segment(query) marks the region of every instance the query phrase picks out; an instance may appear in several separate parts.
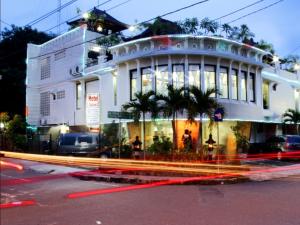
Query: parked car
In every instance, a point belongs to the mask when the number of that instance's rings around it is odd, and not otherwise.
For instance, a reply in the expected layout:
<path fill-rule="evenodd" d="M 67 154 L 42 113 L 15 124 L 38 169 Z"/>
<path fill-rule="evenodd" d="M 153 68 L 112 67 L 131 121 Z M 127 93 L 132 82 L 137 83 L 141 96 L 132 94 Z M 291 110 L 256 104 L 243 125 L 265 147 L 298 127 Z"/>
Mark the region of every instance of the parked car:
<path fill-rule="evenodd" d="M 272 155 L 273 154 L 276 159 L 280 160 L 287 157 L 291 158 L 295 158 L 300 155 L 300 136 L 298 135 L 281 135 L 277 136 L 273 136 L 267 139 L 266 142 L 260 143 L 254 143 L 250 144 L 250 148 L 248 153 L 249 153 L 251 157 L 251 154 L 268 154 Z"/>
<path fill-rule="evenodd" d="M 109 146 L 107 141 L 96 133 L 68 133 L 64 134 L 61 134 L 59 137 L 58 144 L 57 153 L 63 155 L 83 155 L 98 156 L 104 158 L 111 157 L 111 149 Z"/>

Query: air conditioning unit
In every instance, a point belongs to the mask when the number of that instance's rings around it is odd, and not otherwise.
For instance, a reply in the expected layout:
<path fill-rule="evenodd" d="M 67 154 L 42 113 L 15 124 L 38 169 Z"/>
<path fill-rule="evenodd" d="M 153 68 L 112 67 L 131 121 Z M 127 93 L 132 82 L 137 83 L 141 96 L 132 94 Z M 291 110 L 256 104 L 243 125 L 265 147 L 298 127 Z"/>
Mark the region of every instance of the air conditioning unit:
<path fill-rule="evenodd" d="M 40 125 L 47 125 L 47 120 L 45 119 L 41 119 L 40 121 Z"/>
<path fill-rule="evenodd" d="M 77 65 L 72 67 L 69 69 L 69 74 L 72 76 L 76 77 L 81 75 L 83 71 L 84 70 L 80 67 L 82 66 Z"/>

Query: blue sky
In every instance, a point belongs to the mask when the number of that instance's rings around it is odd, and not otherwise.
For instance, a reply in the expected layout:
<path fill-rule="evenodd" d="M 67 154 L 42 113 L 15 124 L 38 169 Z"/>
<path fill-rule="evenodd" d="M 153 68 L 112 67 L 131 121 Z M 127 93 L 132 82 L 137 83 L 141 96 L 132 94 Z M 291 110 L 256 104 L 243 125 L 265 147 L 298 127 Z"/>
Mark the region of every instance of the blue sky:
<path fill-rule="evenodd" d="M 300 55 L 300 0 L 286 0 L 272 7 L 230 24 L 238 26 L 243 23 L 247 24 L 256 35 L 256 40 L 264 39 L 274 44 L 276 50 L 279 55 L 284 56 L 291 53 Z M 132 0 L 126 4 L 108 12 L 116 18 L 128 24 L 134 24 L 136 20 L 139 22 L 196 2 L 199 0 Z M 0 0 L 2 3 L 2 20 L 10 24 L 14 24 L 22 26 L 57 7 L 57 0 Z M 259 0 L 209 0 L 209 1 L 191 8 L 166 17 L 166 19 L 175 20 L 182 20 L 188 17 L 197 17 L 200 19 L 207 17 L 212 19 L 217 18 L 230 12 L 255 2 Z M 80 8 L 83 12 L 91 8 L 98 3 L 104 2 L 107 0 L 78 0 L 76 3 L 62 10 L 61 17 L 62 22 L 78 14 L 75 9 Z M 279 0 L 264 0 L 258 4 L 233 15 L 218 21 L 222 23 L 228 22 L 273 3 Z M 33 26 L 42 31 L 51 28 L 57 24 L 57 13 L 47 19 Z M 99 8 L 105 10 L 126 0 L 113 0 Z M 61 31 L 67 30 L 67 26 L 63 24 Z M 62 0 L 63 5 L 70 0 Z M 52 31 L 57 33 L 57 28 Z M 2 27 L 6 25 L 2 24 Z"/>

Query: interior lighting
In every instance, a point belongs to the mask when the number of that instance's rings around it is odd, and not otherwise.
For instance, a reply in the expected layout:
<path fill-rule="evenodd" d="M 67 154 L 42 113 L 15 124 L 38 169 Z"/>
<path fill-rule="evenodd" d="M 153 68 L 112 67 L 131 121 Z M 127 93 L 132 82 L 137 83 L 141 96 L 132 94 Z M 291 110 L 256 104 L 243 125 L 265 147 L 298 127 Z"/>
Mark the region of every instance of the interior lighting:
<path fill-rule="evenodd" d="M 99 32 L 102 32 L 103 30 L 102 26 L 99 25 L 97 28 L 98 33 Z"/>
<path fill-rule="evenodd" d="M 300 70 L 300 64 L 296 64 L 295 63 L 294 68 L 296 71 Z"/>
<path fill-rule="evenodd" d="M 84 19 L 88 19 L 90 15 L 88 14 L 90 13 L 86 12 L 82 15 Z"/>
<path fill-rule="evenodd" d="M 128 31 L 134 32 L 136 30 L 136 26 L 132 25 L 128 28 L 130 30 Z"/>
<path fill-rule="evenodd" d="M 279 62 L 279 57 L 275 55 L 273 57 L 273 62 L 275 63 Z"/>

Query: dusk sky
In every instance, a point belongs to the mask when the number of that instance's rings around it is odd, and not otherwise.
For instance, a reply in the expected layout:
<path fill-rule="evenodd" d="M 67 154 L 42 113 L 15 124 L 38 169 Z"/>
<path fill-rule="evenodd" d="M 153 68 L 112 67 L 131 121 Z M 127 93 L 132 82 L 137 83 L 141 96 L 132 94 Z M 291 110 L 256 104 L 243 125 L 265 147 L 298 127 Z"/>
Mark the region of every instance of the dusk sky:
<path fill-rule="evenodd" d="M 238 26 L 243 23 L 247 24 L 256 35 L 255 40 L 264 39 L 274 44 L 276 50 L 279 55 L 284 56 L 291 53 L 296 54 L 300 54 L 300 0 L 284 0 L 278 4 L 230 24 Z M 197 0 L 132 0 L 125 4 L 108 12 L 109 14 L 127 24 L 133 24 L 137 21 L 140 22 L 190 4 L 197 2 Z M 57 7 L 57 0 L 2 0 L 2 20 L 10 24 L 14 24 L 19 26 L 23 26 Z M 188 17 L 196 17 L 200 19 L 207 17 L 214 19 L 219 17 L 257 1 L 258 0 L 211 0 L 204 3 L 166 17 L 166 19 L 175 20 L 182 20 Z M 105 2 L 107 0 L 79 0 L 61 11 L 61 22 L 65 21 L 77 15 L 76 9 L 79 8 L 83 12 L 91 8 L 99 3 Z M 219 22 L 223 23 L 228 22 L 278 1 L 279 0 L 265 0 L 255 5 L 223 19 Z M 57 24 L 57 14 L 55 14 L 33 26 L 39 30 L 43 31 L 49 29 Z M 120 3 L 125 2 L 125 0 L 112 0 L 99 8 L 103 10 L 106 10 Z M 67 25 L 62 25 L 61 32 L 67 31 Z M 71 0 L 62 0 L 63 4 Z M 55 34 L 58 28 L 52 30 Z M 7 25 L 2 24 L 2 28 Z"/>

